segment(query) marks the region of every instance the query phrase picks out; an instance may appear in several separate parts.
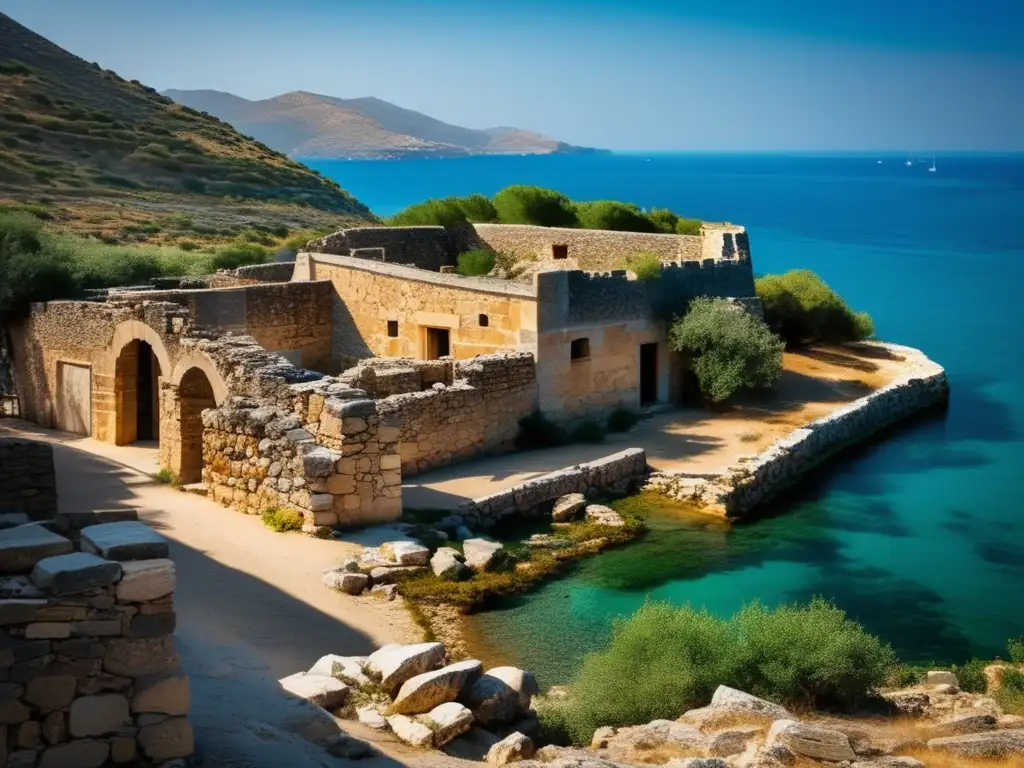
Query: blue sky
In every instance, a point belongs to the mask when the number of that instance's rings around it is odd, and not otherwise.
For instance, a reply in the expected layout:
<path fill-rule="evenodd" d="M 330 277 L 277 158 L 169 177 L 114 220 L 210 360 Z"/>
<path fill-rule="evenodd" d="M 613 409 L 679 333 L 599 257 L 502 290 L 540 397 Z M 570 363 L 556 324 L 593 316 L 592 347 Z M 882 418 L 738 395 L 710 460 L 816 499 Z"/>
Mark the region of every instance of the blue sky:
<path fill-rule="evenodd" d="M 95 0 L 0 0 L 0 10 L 82 57 L 158 88 L 213 88 L 256 99 L 301 89 L 343 97 L 373 95 L 467 127 L 514 125 L 544 132 L 569 142 L 620 149 L 743 150 L 914 149 L 1024 150 L 1024 0 L 629 0 L 505 0 Z"/>

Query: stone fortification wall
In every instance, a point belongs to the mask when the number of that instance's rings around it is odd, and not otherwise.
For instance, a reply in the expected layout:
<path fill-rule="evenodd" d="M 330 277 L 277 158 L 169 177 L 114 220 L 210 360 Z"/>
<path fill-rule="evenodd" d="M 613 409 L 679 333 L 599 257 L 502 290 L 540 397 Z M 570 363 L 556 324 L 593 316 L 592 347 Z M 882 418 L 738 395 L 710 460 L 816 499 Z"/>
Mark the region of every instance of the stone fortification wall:
<path fill-rule="evenodd" d="M 448 383 L 436 382 L 428 390 L 392 395 L 377 402 L 380 413 L 392 417 L 401 428 L 401 467 L 403 476 L 411 476 L 435 467 L 461 462 L 477 456 L 513 450 L 520 419 L 536 408 L 536 382 L 533 356 L 529 352 L 483 356 L 454 364 L 453 377 Z"/>
<path fill-rule="evenodd" d="M 944 369 L 916 349 L 879 342 L 878 347 L 905 359 L 910 372 L 887 385 L 776 441 L 759 455 L 730 469 L 720 477 L 710 480 L 681 473 L 657 473 L 651 477 L 649 487 L 677 498 L 693 501 L 711 514 L 742 518 L 793 484 L 804 474 L 844 448 L 868 438 L 884 428 L 929 408 L 945 403 L 948 398 L 949 388 Z"/>
<path fill-rule="evenodd" d="M 373 398 L 380 399 L 394 395 L 425 391 L 437 384 L 449 385 L 454 381 L 456 362 L 450 358 L 421 361 L 408 358 L 368 358 L 340 374 L 339 380 L 354 387 L 364 390 Z"/>
<path fill-rule="evenodd" d="M 255 284 L 243 287 L 191 290 L 150 291 L 118 294 L 117 299 L 125 301 L 154 301 L 171 302 L 186 308 L 193 324 L 212 331 L 227 332 L 249 335 L 265 349 L 282 355 L 297 366 L 316 369 L 326 366 L 331 355 L 333 292 L 331 285 L 325 282 L 288 282 Z M 290 276 L 293 265 L 286 265 Z M 257 265 L 275 267 L 279 265 Z"/>
<path fill-rule="evenodd" d="M 370 259 L 393 264 L 409 265 L 436 272 L 442 267 L 454 264 L 458 249 L 452 237 L 443 226 L 413 226 L 409 227 L 368 227 L 343 230 L 309 242 L 303 250 L 336 255 Z"/>
<path fill-rule="evenodd" d="M 0 437 L 0 515 L 21 513 L 33 520 L 51 519 L 57 511 L 57 496 L 52 445 L 39 441 Z"/>
<path fill-rule="evenodd" d="M 640 448 L 632 448 L 591 462 L 571 467 L 522 483 L 489 496 L 477 498 L 463 504 L 457 511 L 470 527 L 490 527 L 509 515 L 528 515 L 549 512 L 551 505 L 558 497 L 571 493 L 593 494 L 603 492 L 622 493 L 630 491 L 647 475 L 646 453 Z"/>
<path fill-rule="evenodd" d="M 187 716 L 190 708 L 189 678 L 181 671 L 173 640 L 175 569 L 166 541 L 139 521 L 126 521 L 91 525 L 79 515 L 80 536 L 73 541 L 34 524 L 0 532 L 0 681 L 0 753 L 5 765 L 33 768 L 84 767 L 112 764 L 159 765 L 193 753 L 193 733 Z"/>

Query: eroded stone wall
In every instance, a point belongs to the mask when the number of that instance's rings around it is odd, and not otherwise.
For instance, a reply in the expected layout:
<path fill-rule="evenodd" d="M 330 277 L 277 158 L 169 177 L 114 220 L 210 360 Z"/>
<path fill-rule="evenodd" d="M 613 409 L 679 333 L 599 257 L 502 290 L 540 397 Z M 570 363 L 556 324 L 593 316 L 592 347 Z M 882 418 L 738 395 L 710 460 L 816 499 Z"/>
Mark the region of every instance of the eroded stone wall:
<path fill-rule="evenodd" d="M 368 227 L 343 230 L 310 242 L 303 250 L 336 255 L 370 259 L 393 264 L 410 265 L 423 269 L 438 272 L 441 267 L 454 264 L 458 249 L 449 232 L 441 226 L 413 226 L 409 227 Z"/>
<path fill-rule="evenodd" d="M 561 496 L 571 493 L 595 494 L 603 492 L 622 493 L 631 491 L 647 474 L 646 453 L 640 448 L 631 448 L 594 461 L 567 468 L 520 484 L 488 496 L 474 499 L 462 505 L 457 511 L 470 527 L 490 527 L 506 517 L 513 515 L 528 515 L 549 512 L 551 503 Z"/>
<path fill-rule="evenodd" d="M 32 520 L 52 519 L 57 509 L 57 496 L 52 445 L 45 442 L 0 436 L 0 515 L 22 513 Z"/>
<path fill-rule="evenodd" d="M 50 768 L 115 764 L 158 765 L 193 753 L 193 733 L 189 722 L 190 696 L 188 677 L 182 672 L 173 639 L 175 568 L 164 539 L 140 522 L 126 521 L 97 524 L 105 513 L 96 513 L 93 521 L 84 512 L 75 516 L 76 539 L 69 539 L 35 525 L 0 531 L 0 681 L 0 756 L 8 766 Z"/>

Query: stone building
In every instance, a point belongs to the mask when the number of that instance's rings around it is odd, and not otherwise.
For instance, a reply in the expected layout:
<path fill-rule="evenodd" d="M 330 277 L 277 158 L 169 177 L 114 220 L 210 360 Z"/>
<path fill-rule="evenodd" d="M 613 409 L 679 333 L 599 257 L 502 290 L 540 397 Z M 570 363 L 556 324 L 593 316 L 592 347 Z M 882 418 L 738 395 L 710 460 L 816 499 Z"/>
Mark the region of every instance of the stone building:
<path fill-rule="evenodd" d="M 430 227 L 349 229 L 313 242 L 294 264 L 247 268 L 195 283 L 113 291 L 92 301 L 57 301 L 33 305 L 29 314 L 8 326 L 15 383 L 23 416 L 44 425 L 121 445 L 145 441 L 158 443 L 160 462 L 183 484 L 203 482 L 216 500 L 252 514 L 274 505 L 301 510 L 309 528 L 393 518 L 401 512 L 401 477 L 475 456 L 512 449 L 519 419 L 537 409 L 565 424 L 607 416 L 613 409 L 674 400 L 681 385 L 682 362 L 667 348 L 667 323 L 695 296 L 753 297 L 753 277 L 745 231 L 731 225 L 708 225 L 701 237 L 482 225 L 467 233 Z M 541 263 L 529 282 L 462 277 L 447 270 L 460 249 L 483 243 Z M 657 253 L 665 260 L 659 280 L 638 281 L 623 271 L 604 271 L 639 250 Z"/>

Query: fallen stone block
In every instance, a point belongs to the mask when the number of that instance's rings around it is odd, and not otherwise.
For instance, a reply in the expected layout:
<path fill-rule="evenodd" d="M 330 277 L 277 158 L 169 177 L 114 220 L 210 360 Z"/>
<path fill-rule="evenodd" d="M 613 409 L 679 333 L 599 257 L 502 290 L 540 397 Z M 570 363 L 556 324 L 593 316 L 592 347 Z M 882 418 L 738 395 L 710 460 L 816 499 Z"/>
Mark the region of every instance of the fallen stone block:
<path fill-rule="evenodd" d="M 482 664 L 474 659 L 449 665 L 440 669 L 420 674 L 407 680 L 398 691 L 391 706 L 390 711 L 397 714 L 419 714 L 427 712 L 441 704 L 455 700 L 466 685 L 482 673 Z"/>
<path fill-rule="evenodd" d="M 555 522 L 569 522 L 574 520 L 582 515 L 587 505 L 586 499 L 584 495 L 580 493 L 570 493 L 557 499 L 552 510 L 552 520 Z"/>
<path fill-rule="evenodd" d="M 768 747 L 777 744 L 785 746 L 795 754 L 817 760 L 840 762 L 847 760 L 854 760 L 856 756 L 850 744 L 848 736 L 841 732 L 786 719 L 773 722 L 765 742 Z"/>
<path fill-rule="evenodd" d="M 122 564 L 122 577 L 117 586 L 117 598 L 124 601 L 137 602 L 148 602 L 172 594 L 176 584 L 176 574 L 174 562 L 169 559 L 153 559 L 126 562 Z"/>
<path fill-rule="evenodd" d="M 426 566 L 430 560 L 430 551 L 427 547 L 411 541 L 393 541 L 381 545 L 380 550 L 385 559 L 399 565 L 416 566 Z"/>
<path fill-rule="evenodd" d="M 399 739 L 415 747 L 428 748 L 433 746 L 434 734 L 429 727 L 404 715 L 393 715 L 386 718 L 389 726 Z"/>
<path fill-rule="evenodd" d="M 392 697 L 406 681 L 415 676 L 436 668 L 444 658 L 444 647 L 439 642 L 407 645 L 386 646 L 371 654 L 367 659 L 366 667 L 381 678 L 380 685 Z"/>
<path fill-rule="evenodd" d="M 122 521 L 91 526 L 83 530 L 81 540 L 82 550 L 96 554 L 110 560 L 123 561 L 167 558 L 169 553 L 168 544 L 166 539 L 144 523 L 135 521 Z"/>
<path fill-rule="evenodd" d="M 452 701 L 438 705 L 418 719 L 430 728 L 434 733 L 433 743 L 435 747 L 440 748 L 462 734 L 466 732 L 473 726 L 474 720 L 472 712 L 462 704 Z"/>
<path fill-rule="evenodd" d="M 326 709 L 338 708 L 344 705 L 349 695 L 349 686 L 343 682 L 327 675 L 311 674 L 304 672 L 299 672 L 278 681 L 284 690 L 293 695 L 306 700 Z"/>
<path fill-rule="evenodd" d="M 519 732 L 514 732 L 491 747 L 486 756 L 487 765 L 502 766 L 531 758 L 534 753 L 534 745 L 531 739 Z"/>
<path fill-rule="evenodd" d="M 121 578 L 122 568 L 120 563 L 109 561 L 95 555 L 84 552 L 77 552 L 44 559 L 35 564 L 31 577 L 34 584 L 56 595 L 72 594 L 82 592 L 98 587 L 106 587 L 114 584 Z"/>
<path fill-rule="evenodd" d="M 499 570 L 509 565 L 511 558 L 502 544 L 484 539 L 475 538 L 464 540 L 463 547 L 466 564 L 474 570 L 481 571 L 490 571 Z"/>
<path fill-rule="evenodd" d="M 316 674 L 330 676 L 357 687 L 361 687 L 372 683 L 362 670 L 366 662 L 366 657 L 352 657 L 333 655 L 327 655 L 322 657 L 308 670 L 308 674 Z"/>
<path fill-rule="evenodd" d="M 1013 730 L 999 730 L 965 735 L 944 737 L 931 739 L 926 743 L 929 749 L 951 753 L 961 757 L 974 758 L 997 758 L 1024 755 L 1024 728 Z"/>
<path fill-rule="evenodd" d="M 323 578 L 324 585 L 350 595 L 359 595 L 369 587 L 372 577 L 362 573 L 355 573 L 340 569 L 332 569 L 324 573 Z"/>
<path fill-rule="evenodd" d="M 18 573 L 31 570 L 36 563 L 46 558 L 71 553 L 75 550 L 71 541 L 38 525 L 29 525 L 0 531 L 0 573 Z"/>

